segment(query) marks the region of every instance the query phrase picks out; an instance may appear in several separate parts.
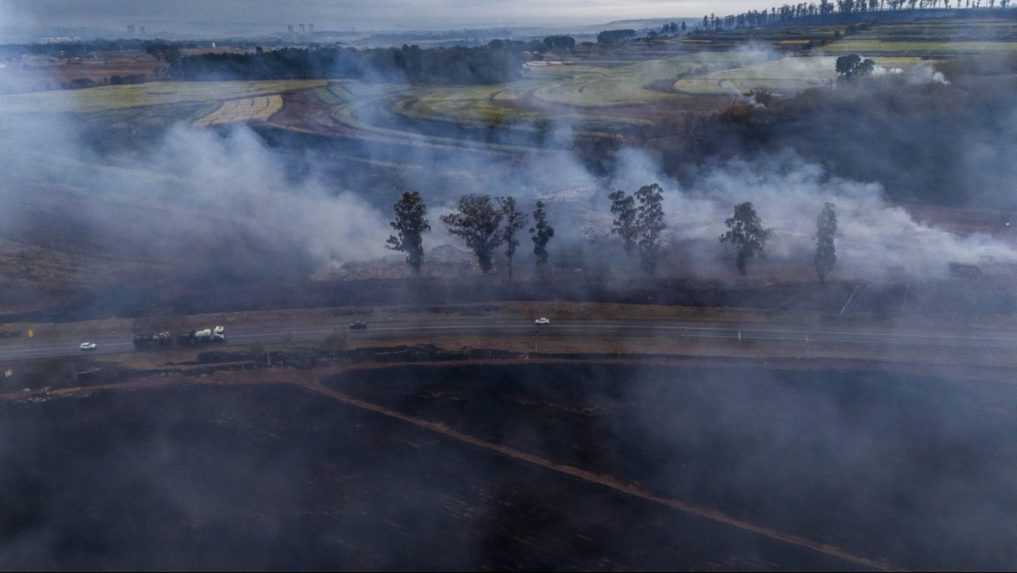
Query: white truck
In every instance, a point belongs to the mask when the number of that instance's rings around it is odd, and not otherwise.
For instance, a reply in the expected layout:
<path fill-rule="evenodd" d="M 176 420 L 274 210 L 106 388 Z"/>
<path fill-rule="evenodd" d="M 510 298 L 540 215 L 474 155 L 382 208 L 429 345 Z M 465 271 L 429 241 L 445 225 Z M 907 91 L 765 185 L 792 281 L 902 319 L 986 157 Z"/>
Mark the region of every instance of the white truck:
<path fill-rule="evenodd" d="M 226 339 L 224 326 L 215 326 L 215 327 L 197 330 L 191 332 L 180 336 L 178 340 L 181 344 L 190 345 L 198 345 L 220 343 L 225 343 Z"/>

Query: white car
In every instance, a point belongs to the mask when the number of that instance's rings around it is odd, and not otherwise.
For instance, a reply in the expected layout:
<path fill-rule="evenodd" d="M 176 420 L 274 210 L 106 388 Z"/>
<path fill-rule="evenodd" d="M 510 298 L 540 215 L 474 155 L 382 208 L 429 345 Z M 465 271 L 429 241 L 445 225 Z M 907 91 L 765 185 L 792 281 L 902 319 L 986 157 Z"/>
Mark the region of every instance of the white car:
<path fill-rule="evenodd" d="M 535 324 L 541 326 L 551 325 L 551 321 L 547 317 L 542 317 L 535 320 Z"/>
<path fill-rule="evenodd" d="M 81 351 L 87 352 L 96 350 L 98 344 L 91 342 L 82 342 L 79 347 Z"/>

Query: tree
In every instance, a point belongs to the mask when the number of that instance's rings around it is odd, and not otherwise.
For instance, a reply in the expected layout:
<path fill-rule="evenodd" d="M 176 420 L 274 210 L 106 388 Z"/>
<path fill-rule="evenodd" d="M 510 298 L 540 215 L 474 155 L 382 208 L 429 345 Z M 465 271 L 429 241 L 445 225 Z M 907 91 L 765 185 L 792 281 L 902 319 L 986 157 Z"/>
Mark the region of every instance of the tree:
<path fill-rule="evenodd" d="M 657 183 L 639 188 L 635 195 L 638 205 L 635 227 L 638 232 L 638 244 L 642 268 L 650 276 L 655 275 L 660 249 L 660 234 L 666 227 L 662 205 L 663 200 L 662 189 Z"/>
<path fill-rule="evenodd" d="M 534 220 L 534 226 L 530 230 L 531 238 L 534 246 L 533 252 L 536 257 L 537 265 L 541 275 L 546 267 L 549 257 L 547 246 L 550 241 L 555 235 L 555 230 L 547 221 L 546 207 L 542 201 L 538 201 L 532 215 Z"/>
<path fill-rule="evenodd" d="M 722 243 L 730 243 L 737 249 L 736 262 L 739 272 L 744 276 L 747 272 L 748 263 L 755 257 L 765 257 L 765 246 L 771 234 L 770 230 L 764 228 L 751 202 L 746 202 L 737 205 L 734 210 L 734 216 L 725 221 L 728 231 L 719 238 Z"/>
<path fill-rule="evenodd" d="M 389 224 L 397 234 L 388 238 L 387 247 L 392 250 L 405 253 L 407 262 L 415 275 L 419 275 L 421 268 L 424 252 L 422 242 L 422 235 L 431 230 L 427 215 L 427 208 L 418 192 L 405 192 L 394 206 L 395 219 Z"/>
<path fill-rule="evenodd" d="M 637 216 L 637 210 L 634 198 L 619 190 L 609 195 L 611 202 L 611 212 L 614 217 L 612 225 L 612 233 L 617 235 L 622 239 L 626 253 L 631 253 L 636 246 L 638 237 Z"/>
<path fill-rule="evenodd" d="M 518 210 L 516 202 L 513 197 L 503 197 L 498 200 L 501 210 L 504 222 L 502 229 L 502 240 L 506 246 L 506 252 L 507 266 L 509 281 L 511 281 L 513 276 L 513 261 L 516 250 L 519 245 L 516 235 L 525 225 L 526 214 Z"/>
<path fill-rule="evenodd" d="M 836 265 L 837 259 L 835 241 L 838 223 L 835 207 L 832 203 L 826 203 L 817 220 L 817 245 L 815 259 L 816 270 L 821 282 L 825 283 L 826 278 Z"/>
<path fill-rule="evenodd" d="M 849 55 L 838 57 L 836 61 L 836 70 L 842 79 L 848 80 L 871 75 L 875 69 L 875 62 L 870 59 L 864 59 L 860 56 L 856 54 Z"/>
<path fill-rule="evenodd" d="M 450 233 L 461 238 L 476 256 L 482 272 L 487 273 L 493 268 L 493 254 L 503 240 L 503 235 L 499 232 L 503 216 L 502 211 L 495 207 L 490 196 L 472 194 L 460 198 L 457 205 L 457 211 L 441 217 L 442 222 L 447 225 Z"/>

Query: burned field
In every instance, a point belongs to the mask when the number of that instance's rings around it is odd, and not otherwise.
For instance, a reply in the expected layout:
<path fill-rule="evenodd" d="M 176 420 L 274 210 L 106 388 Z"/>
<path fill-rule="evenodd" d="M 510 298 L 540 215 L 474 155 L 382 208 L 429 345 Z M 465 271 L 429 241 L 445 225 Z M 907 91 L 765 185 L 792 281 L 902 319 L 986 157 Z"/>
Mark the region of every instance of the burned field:
<path fill-rule="evenodd" d="M 2 422 L 0 520 L 0 567 L 9 568 L 219 567 L 497 569 L 543 568 L 852 569 L 873 567 L 1003 568 L 1014 562 L 1013 530 L 1006 518 L 1017 507 L 1017 492 L 1009 478 L 1017 462 L 1013 444 L 1013 386 L 861 371 L 785 371 L 758 367 L 669 367 L 575 364 L 383 368 L 339 375 L 317 384 L 269 385 L 271 374 L 242 386 L 193 385 L 4 404 Z"/>

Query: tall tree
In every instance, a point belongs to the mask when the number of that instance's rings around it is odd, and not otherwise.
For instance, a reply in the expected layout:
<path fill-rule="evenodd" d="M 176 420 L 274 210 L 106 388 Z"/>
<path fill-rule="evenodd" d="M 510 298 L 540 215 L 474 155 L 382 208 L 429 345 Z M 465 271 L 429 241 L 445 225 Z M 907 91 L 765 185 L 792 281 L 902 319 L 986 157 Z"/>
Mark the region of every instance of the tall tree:
<path fill-rule="evenodd" d="M 728 231 L 720 237 L 720 242 L 732 244 L 736 250 L 736 264 L 739 271 L 743 276 L 747 273 L 748 262 L 757 257 L 764 257 L 766 244 L 772 232 L 764 228 L 751 202 L 744 202 L 735 207 L 733 217 L 725 221 Z"/>
<path fill-rule="evenodd" d="M 526 214 L 518 209 L 516 201 L 514 197 L 503 197 L 498 199 L 499 205 L 502 213 L 504 224 L 502 228 L 502 240 L 506 247 L 505 251 L 509 282 L 513 277 L 513 261 L 519 242 L 516 237 L 519 231 L 525 226 Z"/>
<path fill-rule="evenodd" d="M 547 218 L 546 207 L 543 201 L 537 201 L 535 209 L 532 215 L 534 220 L 534 226 L 530 230 L 531 237 L 533 244 L 533 252 L 536 258 L 539 273 L 542 277 L 549 258 L 547 246 L 555 234 L 554 228 L 548 223 Z"/>
<path fill-rule="evenodd" d="M 624 192 L 619 190 L 609 195 L 611 202 L 611 212 L 614 216 L 612 227 L 612 233 L 622 238 L 626 253 L 631 253 L 637 245 L 638 236 L 637 215 L 637 209 L 635 199 Z"/>
<path fill-rule="evenodd" d="M 638 205 L 635 226 L 638 232 L 638 245 L 642 269 L 649 275 L 654 275 L 656 271 L 660 249 L 660 235 L 666 227 L 662 206 L 663 200 L 662 189 L 658 184 L 654 184 L 642 187 L 634 194 Z"/>
<path fill-rule="evenodd" d="M 459 199 L 456 211 L 440 217 L 447 226 L 450 233 L 463 239 L 468 248 L 472 250 L 477 258 L 479 266 L 484 273 L 489 273 L 493 266 L 493 253 L 503 242 L 503 235 L 499 232 L 503 216 L 502 211 L 496 207 L 489 195 L 470 194 Z"/>
<path fill-rule="evenodd" d="M 837 260 L 835 240 L 838 224 L 835 206 L 828 202 L 824 206 L 817 219 L 817 233 L 816 237 L 817 243 L 815 258 L 815 265 L 820 281 L 824 283 L 829 274 L 835 267 Z"/>
<path fill-rule="evenodd" d="M 423 247 L 423 234 L 431 230 L 427 215 L 427 208 L 419 193 L 415 192 L 405 192 L 394 206 L 395 219 L 389 224 L 397 235 L 390 236 L 386 244 L 389 249 L 405 253 L 407 262 L 414 274 L 419 275 L 421 268 L 424 252 Z"/>

